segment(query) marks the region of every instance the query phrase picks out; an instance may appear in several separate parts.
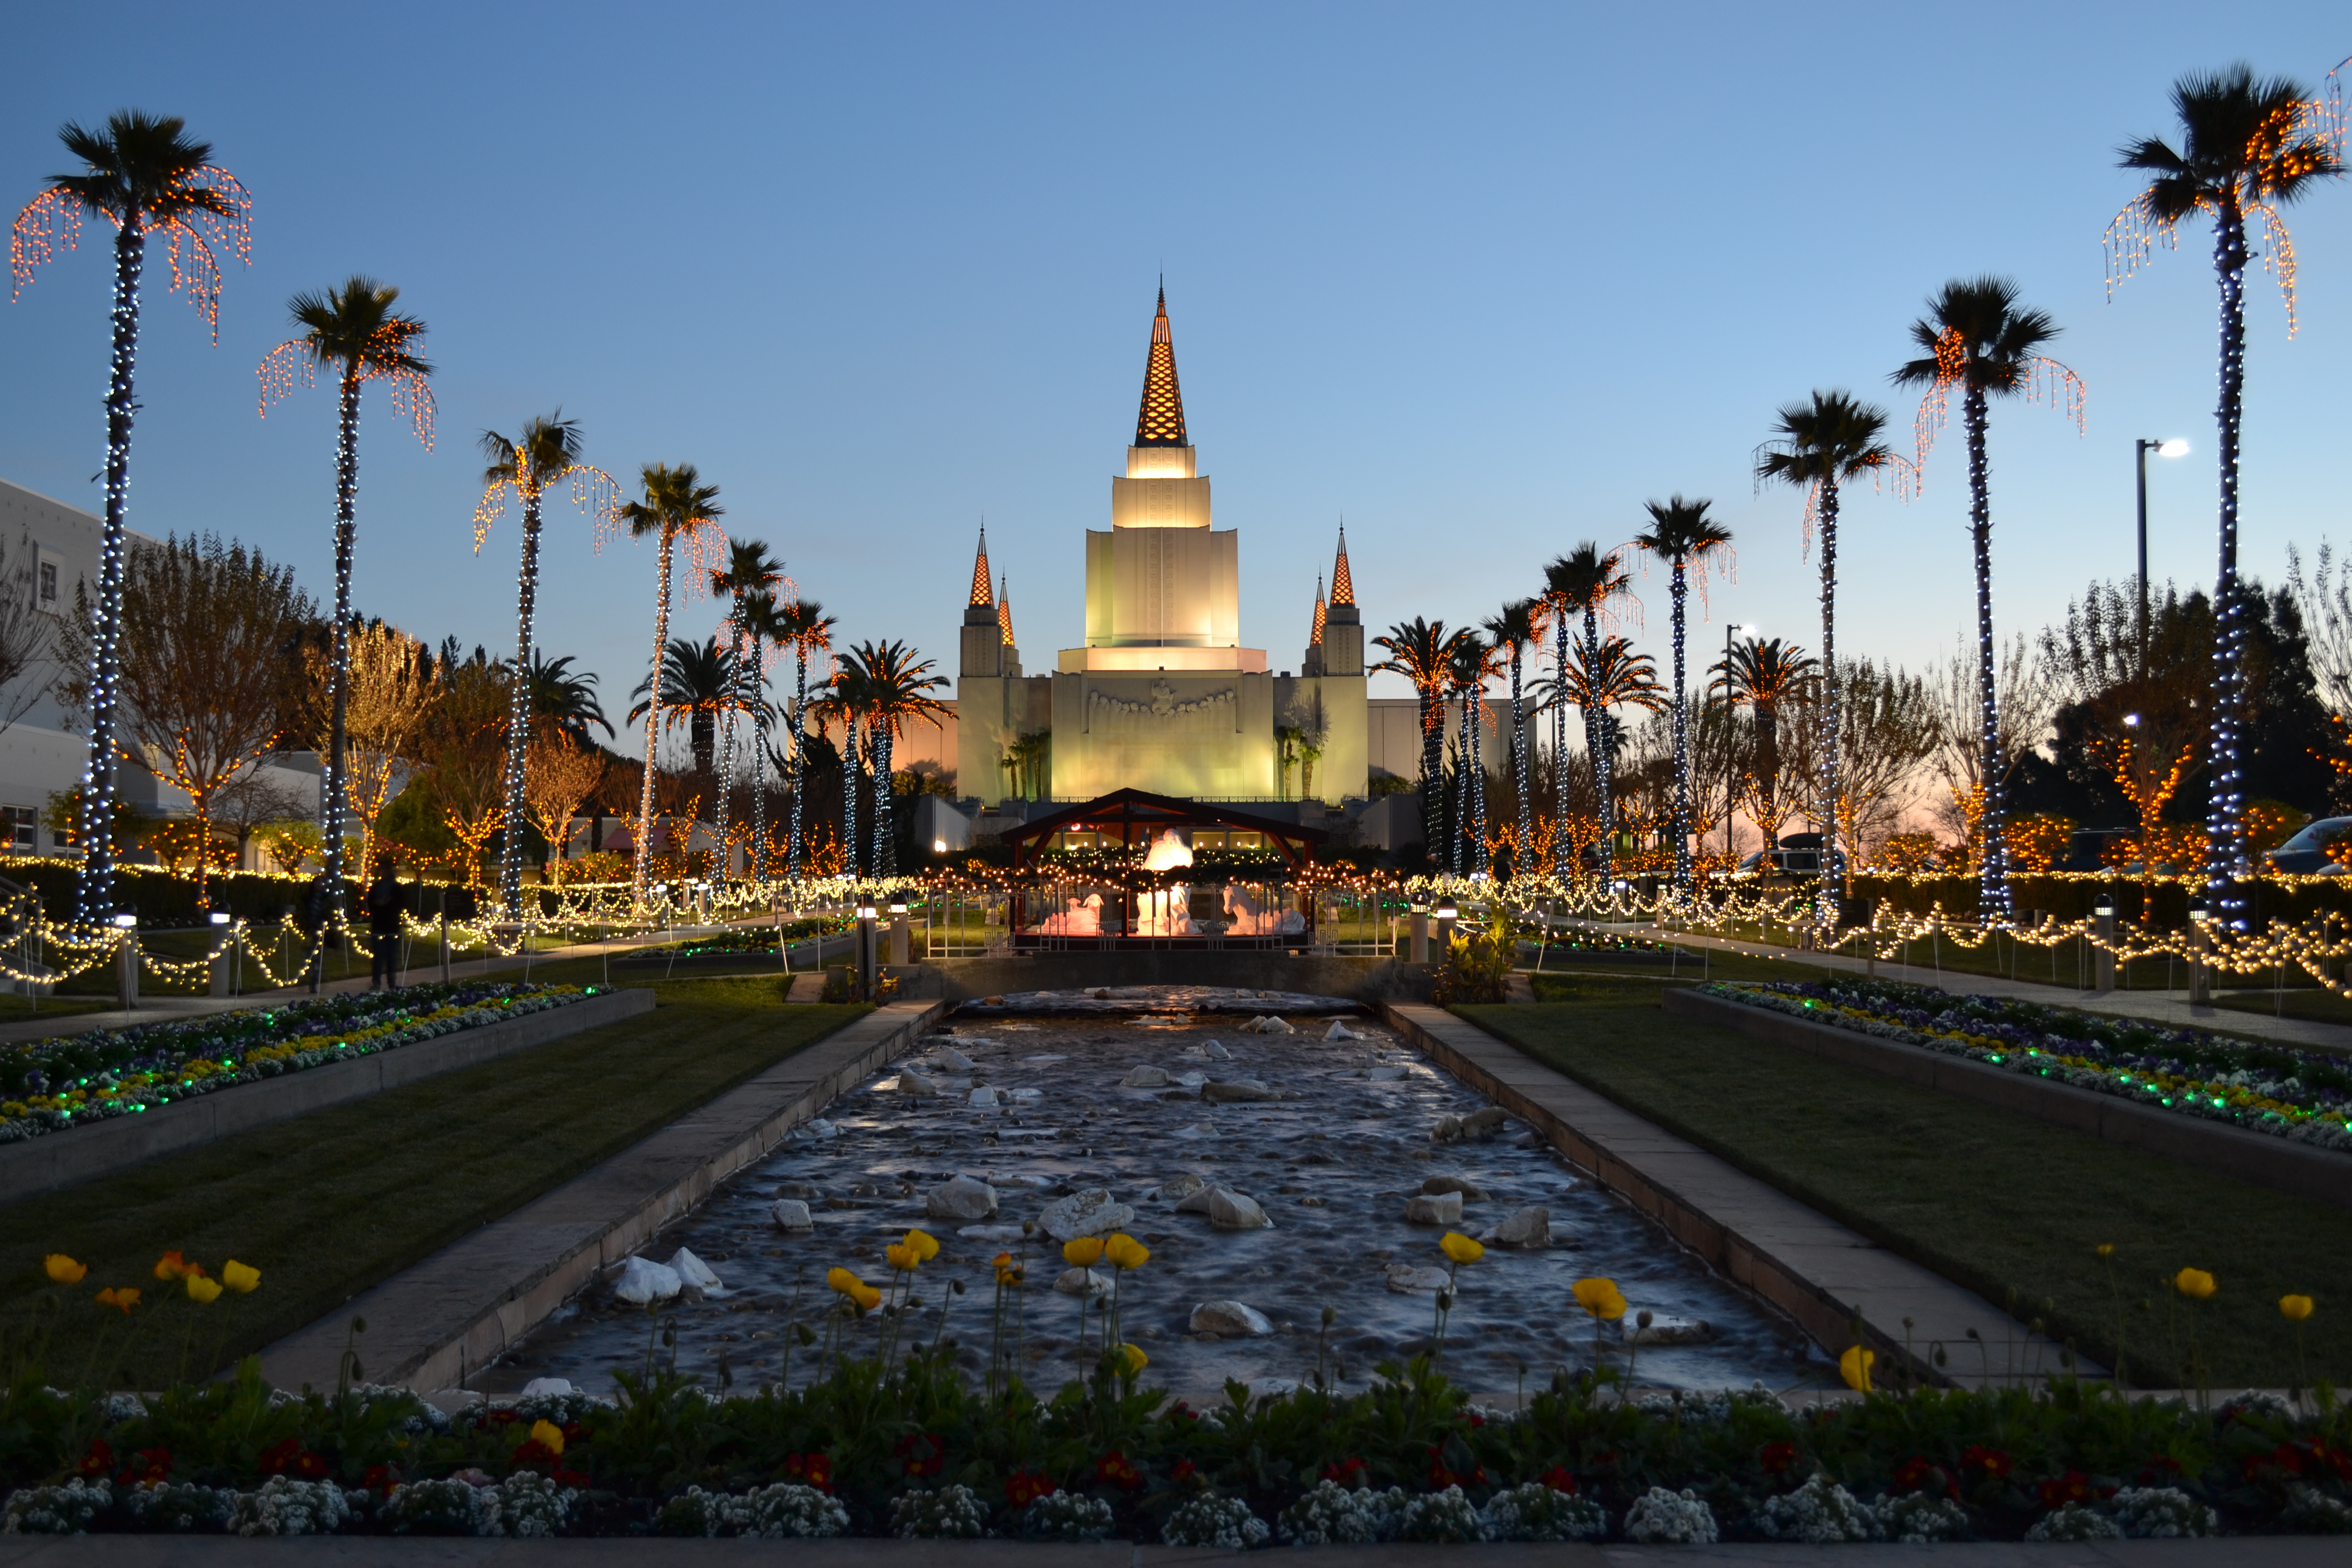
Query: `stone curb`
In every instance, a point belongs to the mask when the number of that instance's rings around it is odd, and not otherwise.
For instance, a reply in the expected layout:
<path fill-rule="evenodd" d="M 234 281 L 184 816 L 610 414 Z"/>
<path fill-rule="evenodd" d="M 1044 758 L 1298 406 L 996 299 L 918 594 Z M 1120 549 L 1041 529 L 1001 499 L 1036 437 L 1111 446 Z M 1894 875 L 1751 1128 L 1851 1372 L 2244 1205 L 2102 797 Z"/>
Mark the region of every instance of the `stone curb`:
<path fill-rule="evenodd" d="M 153 1159 L 480 1063 L 653 1010 L 655 994 L 648 989 L 614 989 L 566 1005 L 174 1102 L 149 1111 L 112 1118 L 81 1128 L 0 1145 L 0 1190 L 14 1198 L 65 1187 Z"/>
<path fill-rule="evenodd" d="M 1663 1226 L 1729 1281 L 1794 1321 L 1821 1349 L 1834 1357 L 1861 1338 L 1879 1357 L 1878 1381 L 1887 1383 L 1911 1346 L 1910 1363 L 1920 1380 L 1960 1387 L 2009 1381 L 2007 1369 L 1967 1370 L 1968 1330 L 1974 1328 L 1996 1353 L 2012 1343 L 2025 1363 L 2058 1371 L 2060 1347 L 2010 1319 L 2000 1309 L 1924 1267 L 1893 1253 L 1760 1180 L 1658 1127 L 1448 1012 L 1427 1005 L 1391 1004 L 1381 1009 L 1386 1021 L 1453 1075 L 1536 1130 L 1578 1166 Z M 1949 1352 L 1949 1365 L 1933 1367 L 1928 1352 L 1939 1341 Z M 2100 1371 L 2078 1360 L 2078 1371 Z"/>
<path fill-rule="evenodd" d="M 784 1059 L 600 1165 L 441 1250 L 262 1352 L 263 1375 L 278 1388 L 333 1387 L 354 1315 L 372 1325 L 357 1345 L 370 1380 L 429 1391 L 456 1387 L 612 1267 L 641 1248 L 666 1225 L 693 1210 L 724 1178 L 767 1153 L 793 1129 L 878 1068 L 945 1009 L 942 1003 L 889 1003 Z"/>
<path fill-rule="evenodd" d="M 1920 1047 L 1689 990 L 1667 991 L 1663 1001 L 1666 1012 L 1731 1028 L 1755 1038 L 2052 1123 L 2095 1138 L 2344 1209 L 2352 1209 L 2352 1156 L 2121 1099 L 2076 1086 L 2028 1076 Z"/>

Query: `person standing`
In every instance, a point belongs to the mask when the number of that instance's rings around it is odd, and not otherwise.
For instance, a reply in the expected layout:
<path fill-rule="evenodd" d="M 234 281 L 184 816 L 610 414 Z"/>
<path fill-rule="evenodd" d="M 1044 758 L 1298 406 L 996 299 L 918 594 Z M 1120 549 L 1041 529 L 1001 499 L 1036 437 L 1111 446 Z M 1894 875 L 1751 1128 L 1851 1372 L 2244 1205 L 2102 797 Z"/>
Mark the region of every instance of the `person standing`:
<path fill-rule="evenodd" d="M 397 878 L 397 861 L 386 856 L 380 868 L 378 877 L 369 888 L 363 900 L 373 946 L 372 965 L 371 990 L 380 985 L 398 987 L 400 972 L 399 954 L 405 900 Z"/>

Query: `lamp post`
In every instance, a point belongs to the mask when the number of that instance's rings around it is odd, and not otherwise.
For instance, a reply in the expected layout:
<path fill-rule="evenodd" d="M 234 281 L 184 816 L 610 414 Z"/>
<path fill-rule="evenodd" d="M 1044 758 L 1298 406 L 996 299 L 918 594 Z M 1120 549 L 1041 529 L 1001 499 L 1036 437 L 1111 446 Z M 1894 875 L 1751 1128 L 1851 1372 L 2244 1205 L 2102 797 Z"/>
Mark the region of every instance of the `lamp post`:
<path fill-rule="evenodd" d="M 2167 458 L 2185 456 L 2190 448 L 2186 439 L 2136 438 L 2135 447 L 2137 482 L 2137 645 L 2139 675 L 2145 679 L 2147 668 L 2149 588 L 2147 545 L 2147 456 L 2151 449 Z"/>

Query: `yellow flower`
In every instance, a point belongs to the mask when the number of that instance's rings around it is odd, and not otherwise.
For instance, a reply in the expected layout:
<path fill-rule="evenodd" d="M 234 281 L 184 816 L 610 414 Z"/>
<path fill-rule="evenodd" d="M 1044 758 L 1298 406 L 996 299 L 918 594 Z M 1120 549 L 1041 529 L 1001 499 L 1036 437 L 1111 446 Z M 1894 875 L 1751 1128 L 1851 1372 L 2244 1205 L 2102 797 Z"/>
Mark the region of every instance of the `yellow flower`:
<path fill-rule="evenodd" d="M 1122 1233 L 1114 1235 L 1103 1245 L 1102 1255 L 1123 1271 L 1139 1268 L 1150 1260 L 1150 1254 L 1149 1248 L 1130 1236 Z"/>
<path fill-rule="evenodd" d="M 917 1250 L 919 1261 L 927 1262 L 937 1257 L 940 1251 L 940 1242 L 927 1233 L 919 1228 L 908 1230 L 903 1244 Z"/>
<path fill-rule="evenodd" d="M 1066 1243 L 1063 1248 L 1063 1255 L 1066 1262 L 1076 1268 L 1089 1268 L 1104 1255 L 1105 1244 L 1101 1238 L 1093 1237 L 1082 1237 Z"/>
<path fill-rule="evenodd" d="M 848 1294 L 860 1311 L 866 1312 L 875 1310 L 882 1301 L 882 1292 L 877 1289 L 860 1282 Z"/>
<path fill-rule="evenodd" d="M 1024 1272 L 1011 1253 L 999 1253 L 992 1261 L 995 1276 L 995 1281 L 998 1286 L 1017 1285 L 1023 1279 Z"/>
<path fill-rule="evenodd" d="M 2113 1243 L 2101 1243 L 2095 1248 L 2097 1256 L 2103 1258 L 2111 1257 L 2116 1249 Z"/>
<path fill-rule="evenodd" d="M 2279 1309 L 2283 1316 L 2292 1321 L 2300 1322 L 2310 1317 L 2315 1308 L 2314 1299 L 2308 1295 L 2290 1294 L 2280 1299 Z"/>
<path fill-rule="evenodd" d="M 2216 1293 L 2218 1288 L 2214 1278 L 2210 1272 L 2193 1268 L 2182 1268 L 2173 1279 L 2174 1288 L 2182 1295 L 2200 1300 L 2210 1299 Z"/>
<path fill-rule="evenodd" d="M 189 1263 L 177 1248 L 165 1253 L 153 1267 L 153 1277 L 160 1281 L 168 1282 L 184 1278 L 193 1270 L 200 1272 L 195 1266 Z"/>
<path fill-rule="evenodd" d="M 1131 1376 L 1139 1373 L 1148 1364 L 1148 1356 L 1134 1343 L 1125 1343 L 1120 1346 L 1127 1374 Z"/>
<path fill-rule="evenodd" d="M 886 1245 L 886 1259 L 891 1268 L 901 1271 L 911 1271 L 919 1267 L 921 1258 L 919 1249 L 903 1242 Z"/>
<path fill-rule="evenodd" d="M 564 1452 L 564 1436 L 561 1428 L 545 1418 L 534 1421 L 530 1433 L 530 1439 L 539 1443 L 553 1455 L 560 1456 Z"/>
<path fill-rule="evenodd" d="M 225 1265 L 222 1271 L 221 1281 L 227 1289 L 240 1294 L 251 1293 L 259 1285 L 260 1274 L 258 1270 L 231 1258 Z"/>
<path fill-rule="evenodd" d="M 1572 1289 L 1576 1300 L 1589 1314 L 1597 1319 L 1612 1321 L 1622 1318 L 1628 1304 L 1612 1280 L 1601 1278 L 1591 1278 L 1577 1281 Z"/>
<path fill-rule="evenodd" d="M 118 1307 L 127 1315 L 139 1302 L 142 1291 L 136 1288 L 101 1289 L 96 1295 L 95 1300 L 100 1305 Z"/>
<path fill-rule="evenodd" d="M 77 1285 L 87 1274 L 87 1267 L 64 1254 L 51 1254 L 45 1257 L 44 1265 L 46 1275 L 52 1282 L 63 1285 Z"/>
<path fill-rule="evenodd" d="M 835 1267 L 827 1272 L 826 1283 L 830 1289 L 842 1295 L 853 1296 L 865 1286 L 859 1277 L 845 1268 Z"/>
<path fill-rule="evenodd" d="M 1842 1353 L 1839 1363 L 1842 1376 L 1850 1388 L 1867 1394 L 1873 1392 L 1871 1372 L 1875 1361 L 1875 1353 L 1857 1344 Z"/>
<path fill-rule="evenodd" d="M 200 1303 L 208 1304 L 218 1299 L 223 1289 L 220 1283 L 199 1273 L 191 1273 L 185 1277 L 185 1290 L 191 1299 Z"/>
<path fill-rule="evenodd" d="M 1481 1243 L 1460 1233 L 1448 1232 L 1441 1237 L 1440 1247 L 1444 1255 L 1457 1264 L 1465 1264 L 1476 1261 L 1482 1258 L 1485 1250 Z"/>

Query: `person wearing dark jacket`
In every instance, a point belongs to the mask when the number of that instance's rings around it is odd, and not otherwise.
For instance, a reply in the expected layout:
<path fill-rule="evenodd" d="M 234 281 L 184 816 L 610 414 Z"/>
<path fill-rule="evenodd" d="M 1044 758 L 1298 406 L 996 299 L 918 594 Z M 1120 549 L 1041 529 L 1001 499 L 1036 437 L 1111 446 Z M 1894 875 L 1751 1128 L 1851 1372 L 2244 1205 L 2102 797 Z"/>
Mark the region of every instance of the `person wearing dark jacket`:
<path fill-rule="evenodd" d="M 380 867 L 379 875 L 364 894 L 364 903 L 373 948 L 371 989 L 380 984 L 395 987 L 399 984 L 402 921 L 406 900 L 397 879 L 397 862 L 387 857 Z"/>

